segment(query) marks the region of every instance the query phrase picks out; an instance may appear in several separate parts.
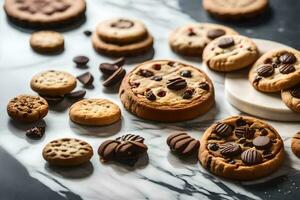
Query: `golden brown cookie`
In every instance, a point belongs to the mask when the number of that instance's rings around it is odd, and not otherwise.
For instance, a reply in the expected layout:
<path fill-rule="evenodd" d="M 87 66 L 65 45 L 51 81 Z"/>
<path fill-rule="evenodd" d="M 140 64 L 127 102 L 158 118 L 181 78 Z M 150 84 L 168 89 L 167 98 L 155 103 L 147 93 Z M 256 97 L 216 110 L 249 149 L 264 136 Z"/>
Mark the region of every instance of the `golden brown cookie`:
<path fill-rule="evenodd" d="M 52 165 L 63 166 L 75 166 L 83 164 L 89 162 L 89 161 L 93 155 L 93 150 L 91 146 L 86 142 L 78 139 L 70 138 L 63 138 L 61 139 L 57 139 L 52 141 L 45 146 L 42 153 L 44 158 L 48 163 Z"/>
<path fill-rule="evenodd" d="M 153 60 L 140 64 L 136 67 L 124 78 L 120 87 L 119 93 L 122 103 L 127 110 L 141 118 L 156 121 L 168 122 L 183 121 L 193 119 L 207 112 L 214 104 L 214 88 L 212 83 L 208 76 L 202 71 L 190 65 L 168 60 Z"/>
<path fill-rule="evenodd" d="M 299 83 L 300 83 L 300 52 L 294 49 L 290 48 L 282 48 L 278 49 L 275 49 L 268 52 L 261 56 L 255 63 L 252 67 L 249 73 L 249 79 L 253 87 L 258 90 L 264 92 L 278 92 L 292 87 Z"/>
<path fill-rule="evenodd" d="M 203 55 L 203 60 L 208 67 L 216 71 L 224 72 L 228 72 L 244 68 L 249 66 L 253 64 L 257 60 L 259 53 L 256 45 L 251 39 L 244 36 L 238 35 L 225 35 L 227 36 L 222 36 L 214 40 L 208 44 L 204 50 Z"/>
<path fill-rule="evenodd" d="M 212 173 L 216 175 L 231 179 L 242 180 L 254 180 L 268 175 L 277 170 L 284 160 L 284 149 L 283 142 L 280 136 L 274 128 L 268 124 L 256 118 L 245 116 L 233 116 L 216 123 L 208 128 L 201 139 L 201 145 L 198 157 L 201 165 Z"/>
<path fill-rule="evenodd" d="M 54 70 L 50 70 L 39 73 L 33 77 L 30 84 L 32 89 L 33 90 L 38 93 L 42 95 L 55 96 L 59 96 L 64 95 L 71 92 L 76 86 L 76 78 L 72 75 L 66 72 Z"/>
<path fill-rule="evenodd" d="M 91 125 L 100 126 L 113 124 L 121 119 L 121 112 L 119 106 L 114 103 L 108 100 L 104 99 L 84 99 L 72 105 L 69 111 L 69 116 L 72 121 L 83 125 Z"/>
<path fill-rule="evenodd" d="M 291 147 L 293 152 L 296 156 L 300 158 L 300 132 L 299 132 L 297 133 L 293 136 L 293 137 L 291 141 Z"/>
<path fill-rule="evenodd" d="M 296 112 L 300 112 L 300 84 L 297 84 L 297 85 L 289 89 L 283 90 L 281 92 L 281 97 L 283 102 L 292 110 Z"/>
<path fill-rule="evenodd" d="M 56 53 L 61 52 L 64 48 L 64 39 L 63 35 L 57 32 L 53 31 L 40 31 L 33 33 L 30 38 L 30 45 L 34 51 L 38 52 L 39 53 Z"/>
<path fill-rule="evenodd" d="M 63 27 L 61 26 L 77 22 L 84 18 L 86 7 L 85 0 L 24 0 L 5 0 L 4 9 L 8 18 L 13 22 L 18 25 L 28 28 Z"/>
<path fill-rule="evenodd" d="M 26 122 L 35 122 L 42 119 L 43 118 L 47 115 L 48 111 L 48 104 L 46 100 L 41 97 L 37 96 L 29 95 L 20 95 L 10 100 L 7 106 L 7 112 L 8 114 L 12 119 L 21 121 Z"/>
<path fill-rule="evenodd" d="M 203 8 L 212 15 L 218 18 L 225 19 L 231 19 L 236 20 L 253 17 L 258 15 L 265 11 L 267 9 L 268 5 L 268 0 L 203 0 Z"/>
<path fill-rule="evenodd" d="M 202 56 L 203 50 L 208 43 L 217 38 L 224 35 L 233 35 L 238 33 L 232 29 L 228 27 L 216 24 L 202 23 L 191 23 L 186 25 L 185 25 L 176 29 L 172 31 L 169 37 L 169 44 L 172 50 L 177 53 L 182 55 L 189 56 Z"/>

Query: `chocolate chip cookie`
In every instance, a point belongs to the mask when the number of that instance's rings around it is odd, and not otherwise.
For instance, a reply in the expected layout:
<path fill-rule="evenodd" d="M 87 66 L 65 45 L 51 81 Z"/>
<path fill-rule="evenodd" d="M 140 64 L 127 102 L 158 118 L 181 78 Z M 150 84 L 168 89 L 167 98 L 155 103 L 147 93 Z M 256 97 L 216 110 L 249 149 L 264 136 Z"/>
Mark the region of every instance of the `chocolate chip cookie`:
<path fill-rule="evenodd" d="M 201 139 L 201 145 L 199 153 L 199 159 L 202 166 L 214 174 L 220 176 L 227 178 L 239 180 L 251 180 L 260 178 L 268 175 L 278 169 L 284 159 L 284 149 L 283 142 L 280 136 L 274 128 L 268 124 L 258 119 L 246 116 L 233 116 L 216 123 L 208 128 Z"/>
<path fill-rule="evenodd" d="M 255 63 L 252 67 L 249 73 L 249 79 L 254 88 L 260 91 L 265 92 L 278 92 L 292 87 L 299 83 L 300 83 L 300 52 L 294 49 L 288 48 L 281 48 L 279 49 L 271 50 L 260 57 Z"/>
<path fill-rule="evenodd" d="M 258 59 L 259 53 L 256 45 L 251 39 L 244 36 L 238 35 L 225 35 L 227 36 L 222 36 L 214 40 L 208 44 L 204 50 L 203 55 L 203 60 L 208 67 L 216 71 L 224 72 L 228 72 L 244 68 L 249 66 L 254 63 Z"/>
<path fill-rule="evenodd" d="M 27 28 L 46 28 L 61 27 L 68 24 L 74 23 L 78 21 L 85 16 L 86 5 L 85 0 L 5 0 L 4 9 L 8 18 L 13 22 L 18 25 L 23 26 Z"/>
<path fill-rule="evenodd" d="M 236 20 L 248 18 L 256 16 L 260 14 L 266 10 L 268 6 L 268 0 L 203 0 L 203 8 L 212 15 L 218 18 L 225 19 L 229 19 Z"/>
<path fill-rule="evenodd" d="M 281 97 L 283 102 L 292 110 L 296 112 L 300 112 L 300 84 L 297 84 L 297 85 L 289 89 L 283 90 L 281 92 Z"/>
<path fill-rule="evenodd" d="M 56 53 L 61 52 L 64 48 L 64 39 L 63 35 L 57 32 L 53 31 L 40 31 L 33 33 L 30 38 L 30 45 L 34 51 L 45 54 L 50 53 Z"/>
<path fill-rule="evenodd" d="M 48 104 L 46 100 L 41 97 L 37 96 L 29 95 L 20 95 L 10 100 L 7 106 L 7 112 L 8 114 L 12 119 L 21 121 L 26 122 L 35 122 L 42 119 L 43 118 L 47 115 L 48 111 Z"/>
<path fill-rule="evenodd" d="M 207 112 L 214 105 L 214 88 L 212 83 L 208 76 L 202 71 L 190 65 L 170 60 L 153 60 L 140 64 L 136 67 L 124 78 L 120 87 L 119 93 L 122 103 L 127 110 L 141 118 L 150 120 L 168 122 L 182 121 L 195 118 Z"/>
<path fill-rule="evenodd" d="M 184 26 L 178 28 L 173 31 L 172 32 L 169 37 L 169 44 L 172 50 L 177 53 L 182 55 L 189 56 L 201 56 L 204 48 L 208 43 L 217 38 L 224 35 L 230 35 L 239 34 L 231 28 L 224 26 L 215 24 L 203 23 L 191 23 Z"/>

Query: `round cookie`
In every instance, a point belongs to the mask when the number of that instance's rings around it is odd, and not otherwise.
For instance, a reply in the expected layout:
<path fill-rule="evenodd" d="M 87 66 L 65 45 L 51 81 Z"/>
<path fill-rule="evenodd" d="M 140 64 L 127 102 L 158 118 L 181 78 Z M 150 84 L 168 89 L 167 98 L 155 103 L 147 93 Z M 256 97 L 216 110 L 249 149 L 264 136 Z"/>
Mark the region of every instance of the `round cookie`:
<path fill-rule="evenodd" d="M 201 139 L 201 145 L 198 156 L 201 165 L 212 173 L 216 175 L 231 179 L 240 180 L 251 180 L 260 178 L 268 175 L 277 170 L 284 160 L 284 147 L 283 142 L 280 136 L 274 128 L 268 124 L 258 119 L 246 116 L 233 116 L 216 123 L 209 127 L 205 132 Z"/>
<path fill-rule="evenodd" d="M 300 158 L 300 132 L 299 132 L 297 133 L 293 136 L 293 137 L 291 141 L 291 148 L 293 152 L 296 156 Z"/>
<path fill-rule="evenodd" d="M 258 59 L 259 53 L 256 45 L 251 39 L 244 36 L 238 35 L 225 35 L 227 36 L 222 36 L 214 40 L 208 44 L 204 50 L 203 55 L 203 60 L 208 67 L 216 71 L 224 72 L 228 72 L 244 68 L 249 66 L 254 63 Z"/>
<path fill-rule="evenodd" d="M 207 112 L 214 104 L 214 88 L 212 83 L 208 76 L 202 71 L 190 65 L 168 60 L 153 60 L 140 64 L 136 67 L 124 78 L 120 87 L 119 94 L 121 100 L 125 108 L 132 113 L 144 119 L 165 122 L 170 122 L 183 121 L 193 119 Z"/>
<path fill-rule="evenodd" d="M 12 119 L 21 121 L 26 122 L 35 122 L 40 120 L 46 116 L 48 112 L 48 104 L 46 100 L 41 97 L 37 96 L 29 95 L 20 95 L 10 100 L 7 106 L 7 112 L 8 114 Z"/>
<path fill-rule="evenodd" d="M 300 52 L 294 49 L 290 48 L 281 48 L 279 49 L 271 50 L 260 57 L 255 63 L 252 67 L 249 73 L 249 79 L 255 89 L 264 92 L 278 92 L 292 87 L 299 83 L 300 83 Z"/>
<path fill-rule="evenodd" d="M 64 48 L 64 39 L 63 35 L 57 32 L 53 31 L 39 31 L 34 33 L 33 33 L 30 38 L 30 44 L 33 50 L 39 53 L 54 53 L 61 52 Z"/>
<path fill-rule="evenodd" d="M 224 35 L 230 35 L 239 34 L 231 28 L 224 26 L 215 24 L 203 23 L 191 23 L 184 26 L 178 28 L 171 32 L 169 39 L 169 44 L 172 50 L 177 53 L 182 55 L 189 56 L 201 56 L 204 48 L 210 42 L 214 39 Z"/>
<path fill-rule="evenodd" d="M 38 28 L 61 27 L 65 25 L 77 22 L 85 16 L 86 5 L 85 0 L 23 0 L 5 0 L 4 9 L 9 19 L 16 24 L 22 26 L 29 28 Z"/>
<path fill-rule="evenodd" d="M 91 125 L 100 126 L 113 124 L 121 119 L 121 112 L 119 106 L 114 103 L 108 100 L 104 99 L 85 99 L 80 101 L 79 101 L 72 105 L 69 111 L 69 116 L 72 121 L 79 124 L 86 125 Z"/>
<path fill-rule="evenodd" d="M 91 146 L 86 142 L 78 139 L 70 138 L 63 138 L 61 139 L 57 139 L 52 141 L 45 146 L 42 153 L 43 157 L 49 164 L 59 166 L 67 166 L 65 167 L 77 166 L 86 163 L 90 160 L 93 155 L 93 150 Z"/>
<path fill-rule="evenodd" d="M 297 84 L 297 85 L 291 88 L 286 90 L 282 90 L 281 93 L 281 97 L 283 102 L 292 110 L 296 112 L 300 112 L 300 84 Z"/>
<path fill-rule="evenodd" d="M 76 78 L 72 75 L 66 72 L 54 70 L 49 70 L 40 73 L 36 75 L 31 79 L 31 83 L 30 83 L 32 90 L 42 95 L 55 96 L 61 96 L 71 92 L 76 86 Z"/>
<path fill-rule="evenodd" d="M 133 43 L 138 42 L 145 39 L 148 35 L 147 30 L 143 23 L 141 21 L 137 20 L 121 18 L 112 18 L 114 19 L 107 20 L 100 23 L 97 27 L 97 34 L 101 39 L 102 40 L 107 43 L 118 44 L 129 44 Z"/>
<path fill-rule="evenodd" d="M 94 32 L 92 38 L 92 43 L 95 50 L 99 53 L 101 53 L 110 56 L 133 56 L 137 55 L 142 54 L 151 49 L 153 45 L 153 38 L 149 33 L 147 36 L 144 40 L 135 43 L 123 45 L 119 45 L 110 43 L 107 43 L 100 39 L 96 32 Z"/>
<path fill-rule="evenodd" d="M 203 0 L 203 8 L 212 15 L 218 18 L 225 19 L 231 19 L 238 20 L 244 18 L 248 18 L 256 16 L 260 14 L 266 10 L 268 6 L 268 0 Z"/>

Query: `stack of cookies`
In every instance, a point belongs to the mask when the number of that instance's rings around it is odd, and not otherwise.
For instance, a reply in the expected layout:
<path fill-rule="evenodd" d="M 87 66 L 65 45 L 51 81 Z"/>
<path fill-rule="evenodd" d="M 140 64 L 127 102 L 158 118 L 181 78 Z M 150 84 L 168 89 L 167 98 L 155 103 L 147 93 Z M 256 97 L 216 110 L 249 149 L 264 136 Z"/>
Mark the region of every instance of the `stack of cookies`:
<path fill-rule="evenodd" d="M 132 56 L 144 53 L 152 48 L 153 44 L 153 38 L 147 30 L 145 26 L 142 22 L 138 20 L 119 18 L 114 18 L 100 23 L 97 27 L 93 35 L 92 40 L 93 46 L 96 51 L 103 54 L 110 56 Z"/>

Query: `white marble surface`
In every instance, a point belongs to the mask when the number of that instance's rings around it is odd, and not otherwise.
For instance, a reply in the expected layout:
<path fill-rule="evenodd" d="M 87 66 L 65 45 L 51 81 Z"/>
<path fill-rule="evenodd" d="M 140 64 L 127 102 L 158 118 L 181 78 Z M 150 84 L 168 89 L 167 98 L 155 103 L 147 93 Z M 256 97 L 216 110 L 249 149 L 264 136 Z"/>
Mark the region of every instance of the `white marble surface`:
<path fill-rule="evenodd" d="M 290 151 L 290 138 L 300 128 L 298 124 L 274 122 L 269 122 L 279 131 L 285 142 L 287 157 L 281 169 L 270 177 L 253 182 L 236 182 L 224 180 L 212 175 L 201 167 L 197 161 L 191 160 L 183 161 L 171 154 L 165 142 L 168 134 L 176 130 L 187 131 L 195 137 L 200 138 L 205 129 L 213 122 L 231 115 L 239 114 L 239 111 L 232 107 L 226 100 L 224 94 L 224 75 L 212 72 L 201 66 L 201 60 L 179 57 L 170 51 L 167 42 L 169 32 L 174 28 L 195 20 L 188 15 L 182 12 L 178 2 L 174 0 L 163 1 L 159 0 L 105 0 L 88 0 L 87 21 L 81 26 L 71 31 L 64 32 L 66 48 L 62 54 L 55 56 L 42 56 L 35 53 L 29 47 L 29 32 L 17 29 L 7 23 L 4 12 L 0 11 L 0 68 L 1 72 L 0 85 L 0 141 L 1 149 L 8 157 L 16 160 L 30 177 L 46 187 L 63 199 L 86 199 L 90 200 L 103 199 L 109 200 L 128 199 L 271 199 L 296 199 L 300 189 L 300 161 Z M 71 58 L 82 53 L 90 57 L 89 69 L 95 77 L 94 88 L 88 90 L 87 97 L 104 97 L 112 100 L 122 107 L 116 92 L 103 88 L 101 84 L 101 77 L 98 68 L 99 63 L 109 61 L 111 59 L 96 54 L 91 45 L 90 39 L 81 33 L 87 29 L 93 30 L 98 22 L 112 16 L 123 16 L 137 18 L 143 20 L 155 38 L 154 53 L 154 58 L 180 59 L 192 63 L 196 66 L 207 71 L 213 80 L 216 91 L 216 105 L 210 112 L 203 116 L 194 120 L 181 123 L 157 123 L 141 120 L 128 113 L 122 108 L 123 119 L 120 123 L 104 128 L 88 128 L 75 125 L 68 120 L 67 106 L 59 106 L 52 108 L 43 122 L 47 125 L 45 137 L 38 141 L 33 141 L 26 138 L 24 131 L 27 125 L 18 124 L 8 118 L 6 112 L 6 105 L 10 98 L 23 93 L 33 93 L 29 86 L 29 81 L 34 74 L 42 70 L 51 69 L 61 69 L 77 75 L 87 71 L 75 68 Z M 45 144 L 52 140 L 61 137 L 74 137 L 83 139 L 93 146 L 95 153 L 90 163 L 83 167 L 68 170 L 50 167 L 45 162 L 42 157 L 41 152 Z M 118 165 L 105 165 L 99 162 L 97 151 L 98 147 L 104 140 L 117 137 L 126 133 L 139 134 L 145 138 L 145 142 L 148 146 L 148 161 L 144 158 L 136 168 L 128 168 Z M 21 185 L 10 190 L 0 190 L 0 197 L 13 190 L 12 199 L 23 199 L 27 196 L 18 196 L 18 192 L 29 185 Z M 125 68 L 128 72 L 138 59 L 131 59 Z M 14 180 L 21 183 L 26 179 L 21 177 Z M 1 159 L 2 165 L 9 160 Z M 34 193 L 38 188 L 27 192 Z"/>

